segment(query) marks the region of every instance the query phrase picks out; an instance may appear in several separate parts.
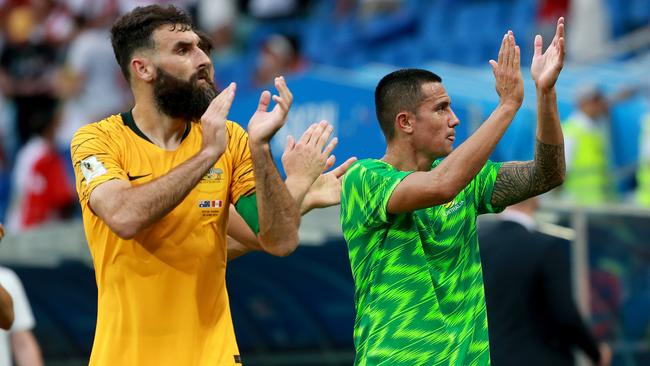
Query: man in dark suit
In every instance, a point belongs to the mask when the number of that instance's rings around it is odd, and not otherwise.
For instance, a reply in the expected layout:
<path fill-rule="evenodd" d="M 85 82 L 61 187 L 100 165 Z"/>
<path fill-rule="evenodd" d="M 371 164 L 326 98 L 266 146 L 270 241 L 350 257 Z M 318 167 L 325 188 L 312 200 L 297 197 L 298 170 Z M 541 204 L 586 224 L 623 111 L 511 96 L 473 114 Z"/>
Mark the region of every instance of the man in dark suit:
<path fill-rule="evenodd" d="M 580 349 L 597 365 L 609 365 L 611 361 L 611 351 L 605 343 L 599 346 L 584 323 L 573 300 L 571 282 L 570 253 L 570 243 L 566 240 L 544 234 L 538 231 L 532 216 L 539 205 L 535 197 L 508 208 L 494 225 L 478 230 L 487 308 L 491 361 L 492 366 L 525 365 L 555 366 L 574 365 L 573 350 Z"/>

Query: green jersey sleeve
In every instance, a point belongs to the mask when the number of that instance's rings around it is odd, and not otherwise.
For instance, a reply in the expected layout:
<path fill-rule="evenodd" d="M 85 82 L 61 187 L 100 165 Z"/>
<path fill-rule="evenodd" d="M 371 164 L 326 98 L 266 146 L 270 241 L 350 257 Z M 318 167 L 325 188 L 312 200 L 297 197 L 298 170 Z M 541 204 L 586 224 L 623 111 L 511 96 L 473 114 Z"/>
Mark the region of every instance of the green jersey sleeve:
<path fill-rule="evenodd" d="M 390 218 L 387 209 L 388 202 L 393 192 L 402 180 L 412 172 L 395 170 L 391 165 L 379 160 L 369 159 L 359 161 L 353 165 L 344 177 L 342 189 L 342 209 L 356 218 L 347 217 L 358 224 L 367 227 L 375 227 L 389 222 Z"/>
<path fill-rule="evenodd" d="M 497 175 L 503 163 L 496 163 L 488 160 L 484 166 L 472 182 L 473 184 L 474 204 L 476 205 L 478 214 L 491 213 L 497 213 L 503 211 L 504 207 L 496 207 L 491 204 L 492 194 Z"/>

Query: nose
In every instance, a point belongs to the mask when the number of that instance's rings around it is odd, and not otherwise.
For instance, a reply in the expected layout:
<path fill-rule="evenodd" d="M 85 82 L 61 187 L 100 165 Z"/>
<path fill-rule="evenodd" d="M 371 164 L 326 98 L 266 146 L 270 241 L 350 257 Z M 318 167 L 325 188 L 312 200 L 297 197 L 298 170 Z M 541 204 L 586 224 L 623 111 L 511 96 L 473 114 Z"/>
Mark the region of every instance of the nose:
<path fill-rule="evenodd" d="M 211 67 L 211 60 L 208 54 L 206 54 L 203 50 L 199 49 L 198 48 L 197 57 L 198 68 L 207 68 Z"/>
<path fill-rule="evenodd" d="M 460 123 L 459 119 L 458 118 L 454 112 L 453 109 L 450 108 L 450 114 L 449 127 L 453 128 L 459 125 Z"/>

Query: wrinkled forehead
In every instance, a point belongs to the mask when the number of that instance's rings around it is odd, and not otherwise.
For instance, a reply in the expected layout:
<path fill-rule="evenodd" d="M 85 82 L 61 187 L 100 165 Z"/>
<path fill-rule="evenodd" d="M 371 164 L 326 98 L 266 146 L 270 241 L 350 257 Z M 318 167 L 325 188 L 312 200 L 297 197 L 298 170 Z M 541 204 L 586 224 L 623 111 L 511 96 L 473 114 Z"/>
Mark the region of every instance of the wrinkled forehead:
<path fill-rule="evenodd" d="M 154 30 L 152 37 L 156 50 L 166 50 L 174 48 L 177 44 L 187 44 L 194 45 L 199 43 L 200 38 L 190 26 L 182 24 L 164 24 Z"/>

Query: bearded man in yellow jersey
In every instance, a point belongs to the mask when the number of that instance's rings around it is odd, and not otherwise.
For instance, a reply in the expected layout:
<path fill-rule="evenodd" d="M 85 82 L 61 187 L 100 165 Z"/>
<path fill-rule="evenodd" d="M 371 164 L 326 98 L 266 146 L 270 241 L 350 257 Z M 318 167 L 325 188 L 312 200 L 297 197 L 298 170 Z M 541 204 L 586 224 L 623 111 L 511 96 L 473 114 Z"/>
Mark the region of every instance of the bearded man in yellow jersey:
<path fill-rule="evenodd" d="M 238 223 L 244 222 L 255 235 L 253 243 L 244 243 L 245 251 L 258 248 L 277 256 L 289 255 L 297 246 L 301 204 L 309 190 L 337 179 L 346 167 L 338 168 L 336 177 L 320 175 L 324 168 L 331 165 L 330 153 L 336 143 L 335 139 L 326 145 L 332 127 L 325 123 L 314 124 L 299 141 L 290 143 L 286 184 L 281 179 L 270 153 L 269 140 L 284 123 L 293 97 L 281 76 L 274 81 L 280 95 L 271 97 L 276 104 L 269 112 L 271 93 L 262 92 L 258 107 L 248 123 L 248 133 L 226 118 L 237 88 L 233 83 L 217 95 L 213 82 L 214 71 L 188 16 L 174 7 L 149 6 L 135 9 L 118 19 L 111 30 L 111 38 L 116 58 L 133 92 L 135 104 L 132 110 L 85 126 L 78 130 L 70 144 L 86 235 L 93 258 L 98 288 L 98 316 L 90 365 L 235 365 L 241 363 L 233 329 L 225 284 L 225 273 L 228 253 L 226 234 L 231 204 Z"/>

